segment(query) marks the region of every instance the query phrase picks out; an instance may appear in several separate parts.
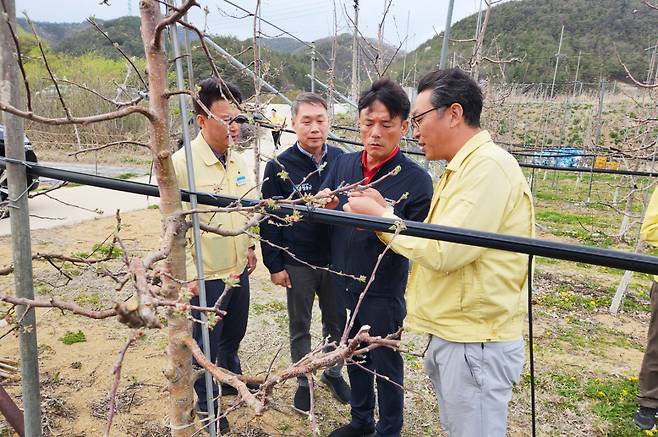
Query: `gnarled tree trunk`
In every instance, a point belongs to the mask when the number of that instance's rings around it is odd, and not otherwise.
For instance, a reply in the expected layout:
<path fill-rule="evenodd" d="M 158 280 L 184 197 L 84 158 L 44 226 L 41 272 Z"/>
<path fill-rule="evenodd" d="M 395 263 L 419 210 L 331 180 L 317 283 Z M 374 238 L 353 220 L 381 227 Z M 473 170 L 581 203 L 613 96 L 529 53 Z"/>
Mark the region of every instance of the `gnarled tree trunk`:
<path fill-rule="evenodd" d="M 169 146 L 168 101 L 165 95 L 167 88 L 167 59 L 161 41 L 156 41 L 156 24 L 162 20 L 160 5 L 156 0 L 141 0 L 140 5 L 142 38 L 144 42 L 149 88 L 149 108 L 155 119 L 149 124 L 150 146 L 153 156 L 155 172 L 160 194 L 160 206 L 163 228 L 172 215 L 181 209 L 181 197 L 171 157 L 171 151 Z M 164 373 L 168 380 L 169 402 L 168 414 L 172 435 L 176 437 L 187 437 L 194 433 L 192 425 L 193 391 L 191 351 L 184 345 L 182 338 L 189 335 L 188 322 L 184 315 L 170 309 L 167 314 L 169 341 L 167 349 L 169 360 L 169 366 Z M 180 231 L 176 235 L 170 252 L 164 263 L 164 270 L 175 278 L 185 279 L 185 241 L 184 226 L 179 226 Z M 163 275 L 163 290 L 167 300 L 177 300 L 180 287 L 178 283 Z M 158 33 L 157 38 L 162 40 L 162 33 Z"/>

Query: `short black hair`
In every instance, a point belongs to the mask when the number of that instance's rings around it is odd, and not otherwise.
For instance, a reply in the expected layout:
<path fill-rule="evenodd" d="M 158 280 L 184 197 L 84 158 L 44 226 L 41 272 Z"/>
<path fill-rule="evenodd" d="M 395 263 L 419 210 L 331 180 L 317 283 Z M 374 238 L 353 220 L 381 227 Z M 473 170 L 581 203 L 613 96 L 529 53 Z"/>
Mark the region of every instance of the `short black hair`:
<path fill-rule="evenodd" d="M 410 111 L 410 101 L 404 89 L 397 83 L 387 78 L 380 78 L 372 84 L 370 88 L 361 94 L 358 103 L 358 108 L 359 114 L 364 108 L 368 108 L 376 101 L 381 102 L 387 109 L 391 118 L 400 117 L 401 121 L 407 119 Z"/>
<path fill-rule="evenodd" d="M 449 69 L 440 69 L 434 70 L 424 75 L 420 80 L 417 88 L 418 94 L 428 89 L 432 89 L 431 101 L 432 105 L 437 109 L 448 106 L 454 103 L 459 103 L 463 109 L 463 116 L 468 125 L 475 127 L 480 127 L 480 120 L 483 104 L 483 96 L 481 88 L 478 85 L 469 75 L 459 68 L 451 68 Z"/>
<path fill-rule="evenodd" d="M 198 93 L 198 98 L 205 108 L 209 109 L 215 101 L 224 100 L 231 102 L 242 103 L 242 96 L 238 87 L 231 83 L 222 80 L 216 77 L 210 77 L 198 83 L 199 90 Z M 195 98 L 193 101 L 194 111 L 198 115 L 208 116 L 206 112 Z"/>

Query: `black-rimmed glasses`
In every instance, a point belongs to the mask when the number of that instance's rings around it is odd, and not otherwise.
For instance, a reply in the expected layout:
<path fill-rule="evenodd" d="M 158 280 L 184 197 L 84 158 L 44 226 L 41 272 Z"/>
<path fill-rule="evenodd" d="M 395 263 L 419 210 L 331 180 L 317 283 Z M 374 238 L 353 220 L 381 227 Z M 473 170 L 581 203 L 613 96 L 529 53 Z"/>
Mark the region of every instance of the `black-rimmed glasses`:
<path fill-rule="evenodd" d="M 429 113 L 437 109 L 439 108 L 437 108 L 433 107 L 421 113 L 411 117 L 410 119 L 411 125 L 412 123 L 412 128 L 417 129 L 421 128 L 420 127 L 420 118 Z"/>
<path fill-rule="evenodd" d="M 233 122 L 240 124 L 248 123 L 248 121 L 249 121 L 247 116 L 243 114 L 239 114 L 231 118 L 228 122 L 228 124 L 235 123 Z"/>

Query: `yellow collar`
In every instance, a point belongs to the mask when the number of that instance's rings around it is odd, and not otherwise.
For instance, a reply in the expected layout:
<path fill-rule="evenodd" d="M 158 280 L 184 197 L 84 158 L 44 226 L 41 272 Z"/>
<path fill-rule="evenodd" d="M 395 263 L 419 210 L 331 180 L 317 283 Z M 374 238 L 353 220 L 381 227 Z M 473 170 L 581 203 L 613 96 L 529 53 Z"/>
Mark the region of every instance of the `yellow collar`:
<path fill-rule="evenodd" d="M 196 150 L 203 161 L 207 166 L 212 166 L 220 162 L 219 160 L 211 148 L 205 140 L 200 131 L 196 138 L 192 141 L 191 146 Z M 232 162 L 230 148 L 228 148 L 226 154 L 226 162 Z"/>
<path fill-rule="evenodd" d="M 446 170 L 455 171 L 460 167 L 465 159 L 482 145 L 492 141 L 489 131 L 483 130 L 477 134 L 470 138 L 459 150 L 446 167 Z"/>

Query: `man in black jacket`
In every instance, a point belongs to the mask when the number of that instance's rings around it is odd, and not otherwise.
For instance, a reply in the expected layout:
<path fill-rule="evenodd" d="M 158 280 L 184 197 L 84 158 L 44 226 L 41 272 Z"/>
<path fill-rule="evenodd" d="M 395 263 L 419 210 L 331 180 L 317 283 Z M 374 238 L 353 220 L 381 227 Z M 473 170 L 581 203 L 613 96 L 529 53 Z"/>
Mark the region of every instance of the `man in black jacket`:
<path fill-rule="evenodd" d="M 422 222 L 427 215 L 432 195 L 432 182 L 429 174 L 400 151 L 399 142 L 407 130 L 410 102 L 403 89 L 389 79 L 380 79 L 361 95 L 358 106 L 360 129 L 365 151 L 340 155 L 322 187 L 334 191 L 342 182 L 367 184 L 393 172 L 399 167 L 399 171 L 376 184 L 376 188 L 393 206 L 397 217 Z M 403 361 L 400 353 L 385 347 L 379 347 L 367 353 L 364 361 L 349 365 L 348 372 L 352 390 L 351 405 L 352 422 L 333 431 L 330 437 L 359 437 L 363 436 L 396 437 L 400 435 L 403 421 Z M 406 313 L 404 298 L 409 265 L 407 259 L 389 250 L 382 259 L 374 279 L 361 305 L 349 336 L 353 337 L 363 325 L 371 325 L 370 334 L 382 337 L 395 332 L 401 327 Z M 379 256 L 386 247 L 374 233 L 349 227 L 333 226 L 330 232 L 332 269 L 356 276 L 370 277 Z M 336 278 L 337 292 L 350 317 L 365 286 L 363 282 L 341 276 Z M 387 377 L 390 381 L 380 378 L 376 380 L 380 418 L 375 429 L 374 415 L 375 399 L 375 374 Z M 331 208 L 342 208 L 347 201 L 346 193 L 342 193 L 326 205 Z M 345 311 L 338 312 L 345 318 Z M 345 326 L 345 319 L 340 323 Z"/>
<path fill-rule="evenodd" d="M 271 279 L 274 284 L 286 287 L 291 355 L 294 364 L 311 351 L 310 325 L 314 298 L 317 293 L 322 316 L 323 337 L 338 342 L 342 331 L 338 316 L 335 291 L 330 274 L 324 270 L 314 269 L 308 265 L 327 267 L 329 263 L 329 244 L 326 226 L 301 221 L 291 226 L 283 226 L 279 223 L 262 222 L 260 234 L 263 240 L 261 246 L 264 262 L 271 274 Z M 263 199 L 280 197 L 294 199 L 317 193 L 326 175 L 333 167 L 335 160 L 344 152 L 326 144 L 329 127 L 329 121 L 326 102 L 317 94 L 305 93 L 297 97 L 292 108 L 292 125 L 299 141 L 267 164 L 262 189 Z M 341 365 L 324 370 L 320 380 L 327 385 L 336 399 L 343 403 L 349 402 L 350 394 L 349 387 L 341 375 Z M 310 392 L 307 377 L 299 377 L 293 404 L 296 409 L 305 412 L 310 411 Z M 290 253 L 278 248 L 285 247 Z M 266 242 L 274 243 L 277 247 Z"/>

